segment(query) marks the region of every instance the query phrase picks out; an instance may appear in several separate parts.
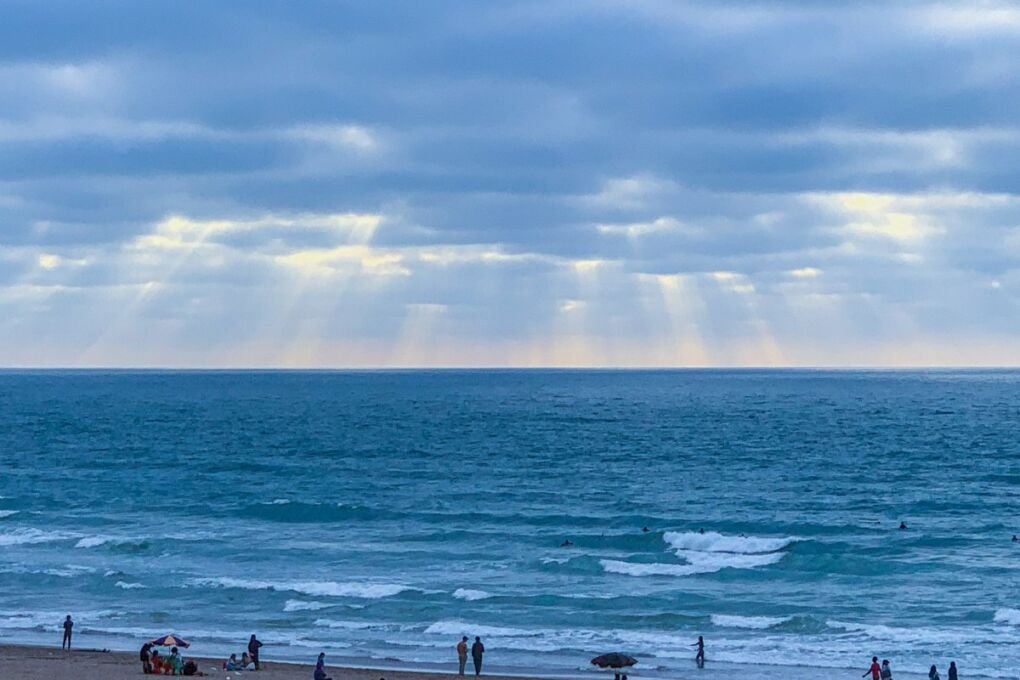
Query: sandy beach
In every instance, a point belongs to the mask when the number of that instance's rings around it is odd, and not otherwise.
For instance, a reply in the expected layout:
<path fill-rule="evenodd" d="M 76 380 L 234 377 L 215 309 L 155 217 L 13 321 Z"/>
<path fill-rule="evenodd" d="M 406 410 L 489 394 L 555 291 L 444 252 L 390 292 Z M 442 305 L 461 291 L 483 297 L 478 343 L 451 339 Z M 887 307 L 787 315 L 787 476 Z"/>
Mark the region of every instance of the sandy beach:
<path fill-rule="evenodd" d="M 94 680 L 121 680 L 144 677 L 136 653 L 87 650 L 64 651 L 50 647 L 11 645 L 0 645 L 0 680 L 61 680 L 79 678 Z M 221 669 L 222 660 L 188 657 L 196 660 L 201 671 L 208 677 L 222 678 L 253 677 L 262 680 L 311 680 L 314 664 L 297 664 L 266 662 L 265 668 L 257 672 L 228 672 Z M 414 671 L 385 671 L 327 666 L 327 670 L 333 679 L 358 680 L 440 680 L 459 677 L 454 675 Z M 488 680 L 512 680 L 506 676 L 485 675 Z M 513 680 L 522 680 L 517 676 Z"/>

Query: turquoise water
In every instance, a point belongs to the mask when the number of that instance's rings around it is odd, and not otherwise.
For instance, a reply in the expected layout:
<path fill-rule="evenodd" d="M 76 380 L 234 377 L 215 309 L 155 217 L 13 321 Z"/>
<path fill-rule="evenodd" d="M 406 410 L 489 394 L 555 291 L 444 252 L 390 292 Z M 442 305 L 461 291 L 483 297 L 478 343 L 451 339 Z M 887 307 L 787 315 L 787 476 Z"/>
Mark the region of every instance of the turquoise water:
<path fill-rule="evenodd" d="M 863 670 L 872 654 L 891 659 L 898 672 L 920 672 L 955 658 L 964 676 L 1016 677 L 1020 658 L 1020 544 L 1009 539 L 1020 530 L 1020 373 L 747 371 L 614 372 L 491 372 L 267 373 L 0 372 L 0 641 L 59 643 L 58 625 L 66 612 L 76 616 L 81 645 L 132 648 L 143 638 L 172 631 L 192 637 L 197 654 L 239 649 L 252 631 L 266 641 L 266 658 L 308 660 L 324 649 L 332 661 L 382 666 L 449 664 L 459 634 L 482 635 L 494 669 L 574 672 L 599 652 L 622 650 L 639 657 L 641 673 L 665 675 L 693 668 L 691 642 L 705 635 L 710 669 L 745 664 Z"/>

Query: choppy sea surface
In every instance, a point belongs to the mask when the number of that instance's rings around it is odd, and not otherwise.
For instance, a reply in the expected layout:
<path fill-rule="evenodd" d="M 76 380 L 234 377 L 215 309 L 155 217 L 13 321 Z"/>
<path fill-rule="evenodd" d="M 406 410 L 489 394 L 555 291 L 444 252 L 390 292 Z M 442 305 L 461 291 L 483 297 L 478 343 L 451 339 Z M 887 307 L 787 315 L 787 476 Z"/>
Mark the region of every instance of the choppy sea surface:
<path fill-rule="evenodd" d="M 828 667 L 827 677 L 863 672 L 873 653 L 909 676 L 956 659 L 962 676 L 1020 676 L 1020 544 L 1010 540 L 1020 527 L 1020 373 L 1007 371 L 851 372 L 795 371 L 444 371 L 432 372 L 0 372 L 0 642 L 59 643 L 60 620 L 72 613 L 80 646 L 134 649 L 142 639 L 173 631 L 192 639 L 196 654 L 240 651 L 249 633 L 259 633 L 266 658 L 309 661 L 322 649 L 333 663 L 448 668 L 460 634 L 483 636 L 489 667 L 506 671 L 583 672 L 594 654 L 620 650 L 640 658 L 637 676 L 693 673 L 692 642 L 705 635 L 709 669 L 772 666 L 771 673 Z"/>

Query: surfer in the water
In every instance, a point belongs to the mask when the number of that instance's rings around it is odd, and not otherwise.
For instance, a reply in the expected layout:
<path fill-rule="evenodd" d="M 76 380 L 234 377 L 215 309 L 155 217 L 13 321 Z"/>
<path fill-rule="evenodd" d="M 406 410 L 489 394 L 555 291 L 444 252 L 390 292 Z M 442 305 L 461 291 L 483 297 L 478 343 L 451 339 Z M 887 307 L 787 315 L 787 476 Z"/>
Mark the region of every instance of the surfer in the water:
<path fill-rule="evenodd" d="M 561 543 L 560 547 L 570 547 L 574 545 L 572 541 L 570 539 L 566 539 Z"/>
<path fill-rule="evenodd" d="M 899 528 L 901 530 L 905 530 L 908 528 L 905 522 L 901 521 Z"/>

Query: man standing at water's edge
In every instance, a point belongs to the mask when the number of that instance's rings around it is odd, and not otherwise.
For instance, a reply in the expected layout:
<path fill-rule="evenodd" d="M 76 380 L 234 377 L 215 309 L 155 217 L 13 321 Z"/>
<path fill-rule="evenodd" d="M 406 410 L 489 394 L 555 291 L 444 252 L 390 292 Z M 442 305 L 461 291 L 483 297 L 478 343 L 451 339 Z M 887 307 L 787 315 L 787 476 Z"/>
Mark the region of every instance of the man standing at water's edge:
<path fill-rule="evenodd" d="M 471 652 L 476 676 L 479 676 L 481 672 L 483 656 L 485 649 L 480 639 L 477 635 L 471 648 Z"/>
<path fill-rule="evenodd" d="M 467 659 L 468 649 L 467 645 L 468 637 L 464 635 L 461 641 L 456 646 L 458 656 L 459 668 L 459 675 L 463 676 L 465 673 L 465 668 Z"/>
<path fill-rule="evenodd" d="M 72 630 L 74 625 L 72 620 L 71 615 L 67 615 L 65 620 L 63 623 L 63 632 L 62 649 L 70 650 L 71 648 Z"/>

